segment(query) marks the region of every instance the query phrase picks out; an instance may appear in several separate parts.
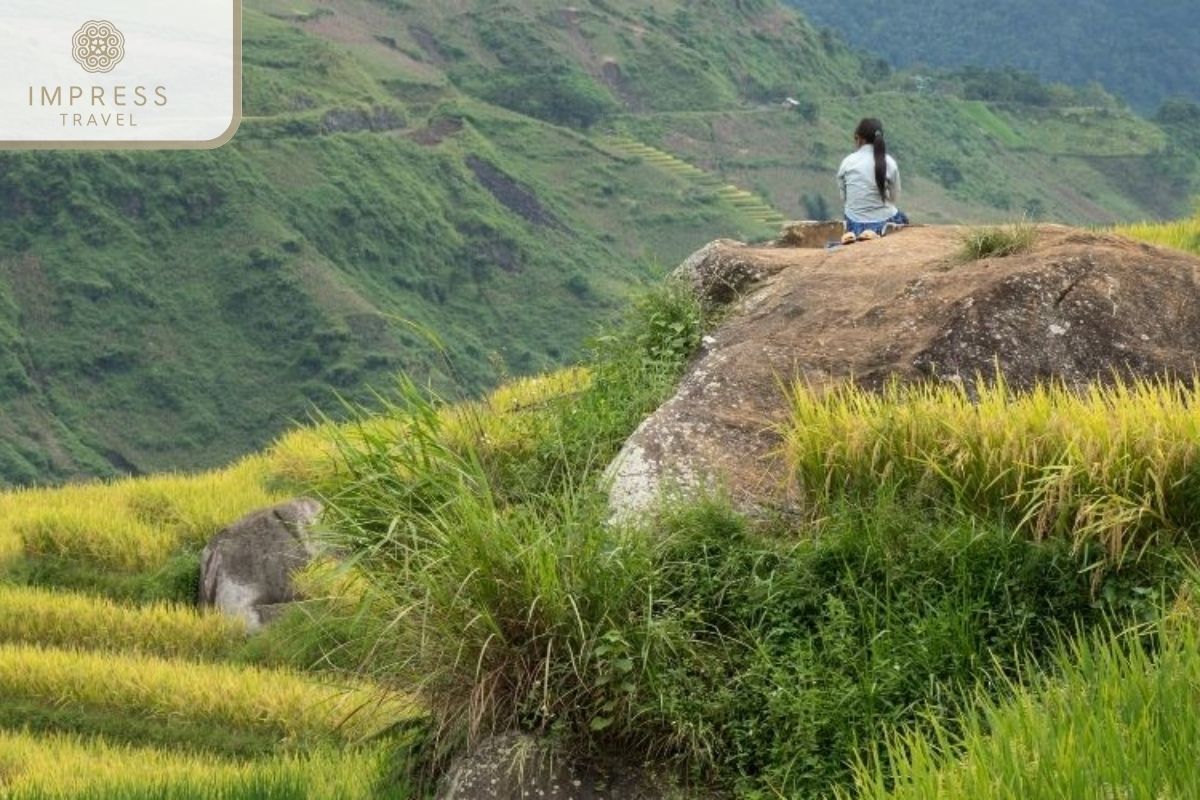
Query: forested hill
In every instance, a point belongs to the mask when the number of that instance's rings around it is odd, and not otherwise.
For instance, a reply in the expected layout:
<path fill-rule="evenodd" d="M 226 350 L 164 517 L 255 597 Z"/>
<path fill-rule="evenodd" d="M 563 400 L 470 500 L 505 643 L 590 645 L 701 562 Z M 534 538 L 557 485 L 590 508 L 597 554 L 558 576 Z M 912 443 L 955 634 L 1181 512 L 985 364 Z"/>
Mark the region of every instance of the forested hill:
<path fill-rule="evenodd" d="M 1181 215 L 1199 186 L 1197 158 L 1174 145 L 1180 130 L 1200 129 L 1183 113 L 1169 129 L 1115 107 L 1062 96 L 1040 105 L 979 102 L 951 82 L 933 89 L 880 84 L 880 65 L 774 0 L 455 0 L 247 0 L 245 15 L 245 123 L 230 146 L 204 153 L 0 153 L 0 483 L 24 483 L 218 465 L 260 446 L 315 407 L 338 412 L 342 398 L 368 398 L 401 371 L 450 393 L 482 391 L 506 376 L 541 371 L 578 358 L 597 323 L 622 312 L 632 291 L 713 238 L 766 239 L 784 218 L 836 215 L 837 193 L 831 176 L 861 115 L 882 115 L 906 173 L 906 209 L 925 222 L 996 220 L 1022 215 L 1083 225 Z"/>
<path fill-rule="evenodd" d="M 830 0 L 788 0 L 819 24 L 836 30 L 852 43 L 900 66 L 919 64 L 941 67 L 975 66 L 1020 68 L 1035 72 L 1041 79 L 1081 86 L 1096 80 L 1143 112 L 1154 112 L 1165 99 L 1182 96 L 1200 102 L 1200 25 L 1194 19 L 1199 8 L 1194 0 L 928 0 L 907 4 L 892 0 L 859 0 L 851 5 Z"/>

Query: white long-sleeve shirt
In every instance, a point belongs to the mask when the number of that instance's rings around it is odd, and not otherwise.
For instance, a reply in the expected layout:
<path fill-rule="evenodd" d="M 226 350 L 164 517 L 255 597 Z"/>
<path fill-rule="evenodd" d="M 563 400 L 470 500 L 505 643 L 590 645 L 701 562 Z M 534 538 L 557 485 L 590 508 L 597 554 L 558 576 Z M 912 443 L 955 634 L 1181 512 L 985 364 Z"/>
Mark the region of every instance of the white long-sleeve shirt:
<path fill-rule="evenodd" d="M 846 158 L 839 169 L 838 180 L 846 215 L 851 221 L 875 223 L 887 221 L 899 212 L 895 204 L 899 199 L 901 188 L 900 176 L 897 162 L 891 156 L 887 156 L 887 187 L 886 200 L 881 196 L 876 181 L 874 147 L 868 143 Z"/>

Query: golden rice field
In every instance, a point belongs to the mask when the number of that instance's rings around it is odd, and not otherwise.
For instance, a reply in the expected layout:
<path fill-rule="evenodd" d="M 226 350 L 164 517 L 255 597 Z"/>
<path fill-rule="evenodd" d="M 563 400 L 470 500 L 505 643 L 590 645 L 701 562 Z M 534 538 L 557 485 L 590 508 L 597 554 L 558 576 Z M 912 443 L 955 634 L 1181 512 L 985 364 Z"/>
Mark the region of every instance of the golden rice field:
<path fill-rule="evenodd" d="M 90 563 L 108 569 L 130 572 L 156 569 L 181 545 L 202 546 L 222 527 L 251 510 L 279 501 L 283 496 L 264 487 L 269 470 L 269 459 L 256 455 L 226 469 L 195 475 L 169 475 L 67 486 L 61 488 L 20 490 L 0 494 L 0 564 L 23 553 L 32 556 L 52 556 Z"/>
<path fill-rule="evenodd" d="M 1192 219 L 1163 223 L 1145 223 L 1122 226 L 1116 229 L 1118 233 L 1140 241 L 1196 253 L 1200 253 L 1200 211 Z"/>
<path fill-rule="evenodd" d="M 138 606 L 120 603 L 103 597 L 38 588 L 0 585 L 0 644 L 34 644 L 83 650 L 122 651 L 173 658 L 208 660 L 225 658 L 246 638 L 244 623 L 239 619 L 167 603 L 156 603 Z"/>
<path fill-rule="evenodd" d="M 886 486 L 951 502 L 974 511 L 1004 515 L 1031 537 L 1071 536 L 1077 544 L 1099 543 L 1113 562 L 1140 552 L 1154 537 L 1189 530 L 1200 517 L 1200 390 L 1172 383 L 1142 382 L 1074 391 L 1062 386 L 1044 386 L 1027 393 L 1013 393 L 999 380 L 980 388 L 975 398 L 956 385 L 892 385 L 879 393 L 849 385 L 821 394 L 802 384 L 794 387 L 785 450 L 798 489 L 821 506 L 845 496 L 867 496 Z"/>
<path fill-rule="evenodd" d="M 0 796 L 14 800 L 27 797 L 49 798 L 122 797 L 129 794 L 149 798 L 184 793 L 192 797 L 226 797 L 263 798 L 276 788 L 300 788 L 312 800 L 366 800 L 377 796 L 374 785 L 383 768 L 381 751 L 373 749 L 347 753 L 320 750 L 306 755 L 289 754 L 253 761 L 219 759 L 210 755 L 191 755 L 175 751 L 107 743 L 100 740 L 60 734 L 35 735 L 27 733 L 0 731 Z"/>
<path fill-rule="evenodd" d="M 363 798 L 379 796 L 377 782 L 387 770 L 377 747 L 362 749 L 355 744 L 391 726 L 421 716 L 414 704 L 365 685 L 332 684 L 330 677 L 229 662 L 247 640 L 242 622 L 187 606 L 163 602 L 141 603 L 53 586 L 27 586 L 4 582 L 13 566 L 50 559 L 106 573 L 152 576 L 179 552 L 197 552 L 219 529 L 249 512 L 292 496 L 298 486 L 323 476 L 336 465 L 332 431 L 318 426 L 291 432 L 263 454 L 249 457 L 227 468 L 194 475 L 169 475 L 0 493 L 0 703 L 15 709 L 48 709 L 47 718 L 84 726 L 81 733 L 62 733 L 53 728 L 0 732 L 0 798 L 310 797 Z M 585 370 L 570 370 L 508 384 L 481 401 L 444 407 L 440 412 L 446 436 L 484 441 L 495 448 L 521 447 L 532 415 L 520 413 L 584 388 L 591 378 Z M 352 574 L 318 563 L 296 578 L 308 596 L 355 603 L 364 589 Z M 241 731 L 276 744 L 276 754 L 240 760 L 218 755 L 193 737 L 216 743 Z M 122 742 L 120 736 L 147 724 L 155 727 L 154 747 Z M 117 719 L 102 735 L 88 734 L 88 719 Z M 399 424 L 383 415 L 373 425 L 385 427 Z M 370 432 L 341 429 L 343 437 Z"/>
<path fill-rule="evenodd" d="M 331 739 L 352 742 L 366 738 L 399 721 L 417 714 L 412 704 L 368 688 L 327 685 L 296 673 L 240 665 L 192 663 L 139 655 L 79 651 L 20 644 L 0 645 L 0 695 L 8 699 L 70 705 L 74 709 L 96 710 L 166 721 L 179 716 L 220 727 L 268 732 L 290 742 L 311 742 Z"/>

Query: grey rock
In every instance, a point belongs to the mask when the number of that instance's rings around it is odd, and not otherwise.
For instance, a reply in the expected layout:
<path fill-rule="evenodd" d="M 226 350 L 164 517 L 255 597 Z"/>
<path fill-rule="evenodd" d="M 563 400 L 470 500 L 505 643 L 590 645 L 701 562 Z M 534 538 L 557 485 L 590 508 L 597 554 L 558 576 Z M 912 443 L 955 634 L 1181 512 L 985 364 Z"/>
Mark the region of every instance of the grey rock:
<path fill-rule="evenodd" d="M 544 741 L 532 736 L 520 734 L 506 734 L 487 739 L 471 752 L 455 761 L 443 781 L 437 795 L 438 800 L 680 800 L 712 795 L 684 792 L 651 771 L 629 766 L 607 769 L 579 766 L 557 755 Z"/>
<path fill-rule="evenodd" d="M 690 257 L 673 272 L 671 279 L 687 283 L 698 297 L 712 304 L 727 304 L 733 301 L 748 287 L 763 280 L 767 276 L 753 260 L 742 257 L 743 243 L 730 240 L 719 240 L 711 243 Z"/>
<path fill-rule="evenodd" d="M 322 511 L 322 505 L 314 499 L 301 498 L 250 514 L 221 531 L 202 551 L 199 602 L 201 606 L 214 607 L 227 614 L 242 618 L 251 632 L 257 630 L 277 617 L 284 606 L 299 599 L 292 576 L 310 563 L 318 552 L 308 534 Z"/>

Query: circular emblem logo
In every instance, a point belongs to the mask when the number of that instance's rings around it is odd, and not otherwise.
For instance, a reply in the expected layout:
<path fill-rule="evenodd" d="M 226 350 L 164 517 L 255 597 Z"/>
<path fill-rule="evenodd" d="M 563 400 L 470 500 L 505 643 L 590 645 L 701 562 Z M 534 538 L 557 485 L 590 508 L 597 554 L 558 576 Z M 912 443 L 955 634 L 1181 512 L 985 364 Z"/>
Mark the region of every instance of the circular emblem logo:
<path fill-rule="evenodd" d="M 108 73 L 121 62 L 125 54 L 125 42 L 123 34 L 110 21 L 87 21 L 73 36 L 73 58 L 88 73 Z"/>

